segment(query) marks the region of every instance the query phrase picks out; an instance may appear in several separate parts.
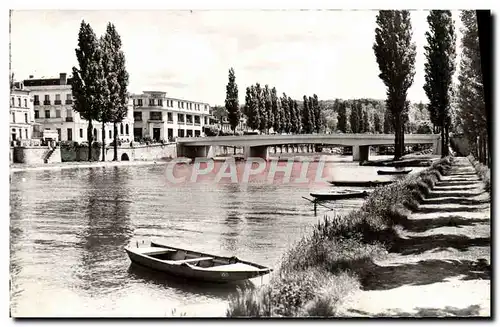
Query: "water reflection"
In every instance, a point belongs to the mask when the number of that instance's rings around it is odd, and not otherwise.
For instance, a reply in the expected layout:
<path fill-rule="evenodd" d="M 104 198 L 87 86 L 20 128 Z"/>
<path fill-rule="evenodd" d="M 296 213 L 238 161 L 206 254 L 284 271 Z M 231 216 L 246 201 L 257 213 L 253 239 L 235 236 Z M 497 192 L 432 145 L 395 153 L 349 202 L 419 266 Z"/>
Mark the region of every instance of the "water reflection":
<path fill-rule="evenodd" d="M 255 288 L 255 284 L 248 280 L 232 283 L 220 284 L 201 282 L 189 280 L 159 272 L 131 263 L 128 269 L 129 278 L 140 283 L 147 283 L 167 290 L 174 288 L 189 297 L 196 296 L 204 296 L 208 298 L 216 298 L 225 300 L 231 295 L 236 293 L 238 289 L 242 289 L 242 290 Z"/>
<path fill-rule="evenodd" d="M 127 184 L 130 179 L 128 169 L 113 168 L 104 170 L 90 169 L 87 177 L 86 190 L 83 197 L 85 205 L 85 227 L 78 235 L 81 240 L 82 249 L 80 262 L 77 269 L 77 276 L 82 282 L 81 287 L 86 290 L 92 290 L 109 291 L 116 288 L 121 288 L 125 282 L 123 271 L 119 266 L 123 266 L 123 248 L 129 243 L 132 236 L 132 229 L 129 215 L 130 195 L 130 189 Z"/>

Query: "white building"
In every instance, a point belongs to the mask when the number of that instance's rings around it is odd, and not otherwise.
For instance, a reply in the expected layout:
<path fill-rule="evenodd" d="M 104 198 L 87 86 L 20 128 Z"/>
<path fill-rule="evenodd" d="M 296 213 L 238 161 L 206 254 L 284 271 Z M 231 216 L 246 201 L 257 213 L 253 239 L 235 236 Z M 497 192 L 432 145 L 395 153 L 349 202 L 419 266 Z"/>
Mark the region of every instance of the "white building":
<path fill-rule="evenodd" d="M 60 73 L 59 78 L 49 78 L 33 79 L 33 76 L 24 81 L 25 88 L 29 89 L 33 98 L 35 121 L 41 125 L 44 130 L 57 131 L 59 141 L 75 141 L 80 143 L 88 140 L 87 135 L 88 122 L 84 119 L 80 117 L 79 113 L 75 112 L 72 107 L 73 101 L 71 86 L 71 78 L 67 78 L 66 73 Z M 127 115 L 118 128 L 118 138 L 124 142 L 129 142 L 133 140 L 133 109 L 132 102 L 130 99 L 129 104 L 129 109 Z M 93 129 L 94 141 L 102 142 L 102 124 L 96 121 L 92 121 Z M 109 123 L 105 125 L 106 143 L 109 144 L 113 139 L 113 124 Z"/>
<path fill-rule="evenodd" d="M 34 117 L 33 100 L 29 90 L 25 89 L 22 82 L 16 82 L 11 90 L 10 97 L 10 121 L 9 125 L 10 129 L 10 141 L 23 140 L 30 140 L 33 136 L 33 125 L 35 122 Z"/>
<path fill-rule="evenodd" d="M 204 126 L 209 124 L 210 109 L 207 103 L 172 98 L 166 96 L 166 92 L 154 91 L 144 91 L 143 94 L 132 95 L 134 110 L 134 135 L 136 139 L 149 138 L 158 141 L 162 140 L 166 141 L 175 139 L 177 137 L 192 137 L 203 136 L 203 130 Z"/>

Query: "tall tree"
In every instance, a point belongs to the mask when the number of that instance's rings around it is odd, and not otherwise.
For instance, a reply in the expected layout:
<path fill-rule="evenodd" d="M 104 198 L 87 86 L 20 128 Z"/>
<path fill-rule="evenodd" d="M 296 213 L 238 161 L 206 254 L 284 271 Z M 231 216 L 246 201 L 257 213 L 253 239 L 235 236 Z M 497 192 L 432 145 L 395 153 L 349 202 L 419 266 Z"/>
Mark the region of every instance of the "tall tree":
<path fill-rule="evenodd" d="M 300 127 L 298 124 L 298 116 L 294 106 L 294 103 L 290 96 L 289 98 L 288 96 L 287 102 L 287 106 L 286 110 L 288 110 L 290 117 L 290 131 L 292 134 L 296 134 L 300 131 Z"/>
<path fill-rule="evenodd" d="M 108 122 L 113 122 L 114 146 L 114 152 L 113 161 L 118 161 L 118 124 L 122 122 L 127 115 L 128 109 L 128 91 L 127 91 L 129 76 L 125 66 L 125 56 L 121 48 L 122 45 L 121 38 L 113 24 L 108 23 L 105 35 L 101 39 L 101 48 L 103 52 L 103 72 L 106 82 L 105 104 L 102 111 L 101 118 L 101 122 L 103 122 L 103 145 L 104 143 L 104 124 Z M 104 145 L 103 147 L 103 161 L 104 159 Z"/>
<path fill-rule="evenodd" d="M 241 115 L 239 107 L 238 93 L 238 89 L 237 85 L 235 81 L 235 73 L 233 68 L 229 69 L 228 83 L 226 87 L 226 92 L 225 107 L 228 113 L 228 118 L 232 131 L 233 129 L 233 134 L 236 134 L 236 129 L 240 121 L 240 117 Z"/>
<path fill-rule="evenodd" d="M 273 116 L 273 128 L 274 132 L 278 134 L 282 132 L 282 119 L 283 119 L 282 115 L 280 102 L 277 95 L 277 91 L 275 87 L 274 86 L 271 90 L 271 101 Z"/>
<path fill-rule="evenodd" d="M 256 94 L 254 85 L 246 88 L 245 105 L 245 111 L 247 115 L 247 126 L 253 130 L 258 130 L 260 125 L 260 115 L 258 110 Z"/>
<path fill-rule="evenodd" d="M 102 54 L 97 37 L 89 24 L 82 21 L 80 27 L 78 38 L 78 46 L 75 50 L 79 67 L 72 67 L 73 77 L 71 80 L 72 90 L 72 94 L 74 99 L 73 106 L 73 110 L 79 113 L 82 118 L 88 121 L 87 133 L 88 143 L 88 161 L 92 161 L 92 154 L 93 128 L 92 121 L 100 119 L 100 110 L 104 107 L 105 79 L 103 75 L 102 62 Z"/>
<path fill-rule="evenodd" d="M 381 121 L 380 116 L 379 114 L 375 112 L 374 115 L 374 129 L 375 133 L 379 133 L 382 132 Z"/>
<path fill-rule="evenodd" d="M 346 104 L 344 101 L 340 101 L 339 104 L 338 114 L 338 118 L 337 129 L 343 133 L 346 133 L 347 131 L 347 119 Z"/>
<path fill-rule="evenodd" d="M 360 115 L 359 104 L 358 106 L 358 101 L 353 101 L 351 107 L 349 120 L 350 120 L 351 133 L 359 133 L 361 128 L 361 122 L 362 116 Z"/>
<path fill-rule="evenodd" d="M 297 101 L 295 100 L 293 100 L 293 110 L 295 114 L 296 120 L 295 125 L 296 125 L 295 129 L 295 133 L 299 134 L 301 132 L 302 126 L 301 122 L 303 121 L 301 119 L 300 108 Z"/>
<path fill-rule="evenodd" d="M 286 134 L 291 132 L 291 118 L 288 103 L 288 98 L 287 96 L 284 92 L 283 95 L 281 99 L 281 107 L 283 108 L 282 112 L 283 116 L 282 122 L 283 126 L 283 130 Z"/>
<path fill-rule="evenodd" d="M 312 101 L 312 106 L 315 119 L 314 120 L 315 126 L 314 126 L 317 133 L 320 133 L 320 129 L 321 130 L 324 123 L 321 108 L 319 102 L 317 94 L 313 94 Z"/>
<path fill-rule="evenodd" d="M 455 69 L 456 45 L 456 38 L 454 28 L 454 23 L 450 10 L 431 10 L 427 18 L 430 30 L 425 33 L 428 45 L 424 47 L 426 59 L 425 68 L 425 80 L 424 89 L 426 94 L 429 99 L 429 109 L 434 125 L 439 126 L 441 130 L 441 144 L 443 157 L 448 155 L 448 146 L 449 122 L 451 117 L 450 110 L 452 84 L 452 80 Z"/>
<path fill-rule="evenodd" d="M 267 133 L 269 133 L 269 129 L 273 127 L 274 119 L 272 108 L 271 90 L 269 88 L 267 84 L 266 84 L 263 90 L 264 106 L 264 110 L 266 114 L 267 119 L 265 128 Z"/>
<path fill-rule="evenodd" d="M 303 132 L 307 134 L 312 133 L 313 129 L 313 124 L 311 114 L 310 106 L 308 97 L 304 95 L 303 98 L 302 122 L 303 128 Z"/>
<path fill-rule="evenodd" d="M 362 129 L 364 133 L 366 133 L 370 132 L 370 125 L 368 113 L 366 109 L 362 111 L 362 119 L 363 127 Z"/>
<path fill-rule="evenodd" d="M 472 152 L 474 156 L 484 163 L 488 163 L 489 161 L 486 155 L 490 150 L 488 148 L 488 123 L 484 97 L 484 89 L 482 76 L 480 47 L 476 14 L 473 10 L 465 10 L 461 12 L 460 18 L 463 26 L 462 31 L 462 51 L 460 65 L 458 90 L 457 95 L 457 103 L 459 108 L 458 115 L 462 130 L 467 139 Z"/>
<path fill-rule="evenodd" d="M 404 137 L 402 119 L 402 114 L 405 108 L 405 103 L 408 89 L 413 83 L 415 72 L 414 66 L 416 53 L 416 46 L 412 39 L 412 29 L 409 10 L 380 10 L 376 19 L 377 26 L 375 30 L 375 42 L 373 47 L 378 65 L 381 72 L 379 76 L 387 87 L 387 106 L 391 113 L 393 123 L 395 132 L 395 160 L 399 159 L 402 155 L 404 148 Z"/>
<path fill-rule="evenodd" d="M 259 83 L 256 83 L 255 90 L 256 102 L 259 114 L 260 119 L 258 128 L 261 133 L 265 132 L 267 128 L 267 114 L 265 108 L 264 98 L 263 91 Z"/>

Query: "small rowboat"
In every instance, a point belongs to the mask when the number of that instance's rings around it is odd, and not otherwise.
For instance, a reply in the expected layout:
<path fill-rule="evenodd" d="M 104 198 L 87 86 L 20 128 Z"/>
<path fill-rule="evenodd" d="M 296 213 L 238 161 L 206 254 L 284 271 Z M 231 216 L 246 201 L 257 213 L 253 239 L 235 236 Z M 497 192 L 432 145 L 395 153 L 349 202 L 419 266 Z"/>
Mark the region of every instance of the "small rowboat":
<path fill-rule="evenodd" d="M 379 180 L 374 180 L 376 181 L 329 181 L 329 183 L 334 185 L 337 186 L 358 187 L 374 187 L 376 186 L 389 184 L 395 182 L 392 180 L 387 180 L 383 181 Z"/>
<path fill-rule="evenodd" d="M 224 283 L 249 279 L 264 275 L 270 273 L 272 269 L 258 264 L 240 260 L 235 257 L 225 257 L 212 255 L 168 246 L 157 242 L 151 242 L 149 247 L 130 246 L 125 249 L 131 261 L 136 264 L 169 274 L 185 278 L 199 280 L 209 282 Z"/>
<path fill-rule="evenodd" d="M 377 173 L 379 175 L 399 175 L 408 174 L 413 170 L 411 169 L 409 170 L 394 170 L 390 171 L 378 170 Z"/>
<path fill-rule="evenodd" d="M 369 195 L 369 193 L 365 191 L 361 192 L 355 191 L 351 191 L 343 193 L 335 192 L 323 192 L 311 193 L 309 194 L 317 200 L 338 200 L 354 198 L 363 198 Z"/>

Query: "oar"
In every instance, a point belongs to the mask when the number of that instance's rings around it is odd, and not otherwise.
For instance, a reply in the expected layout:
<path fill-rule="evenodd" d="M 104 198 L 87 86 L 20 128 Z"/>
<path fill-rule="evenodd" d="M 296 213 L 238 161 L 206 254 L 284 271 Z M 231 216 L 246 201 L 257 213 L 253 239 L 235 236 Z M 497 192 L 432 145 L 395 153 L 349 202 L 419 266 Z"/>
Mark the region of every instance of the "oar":
<path fill-rule="evenodd" d="M 332 208 L 331 208 L 320 203 L 318 203 L 318 201 L 308 199 L 308 198 L 302 196 L 302 198 L 303 198 L 315 204 L 319 205 L 328 209 L 332 210 L 332 211 L 336 209 Z"/>

